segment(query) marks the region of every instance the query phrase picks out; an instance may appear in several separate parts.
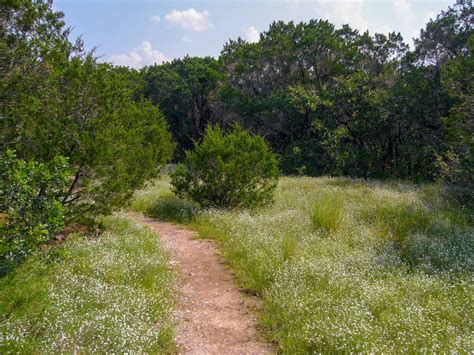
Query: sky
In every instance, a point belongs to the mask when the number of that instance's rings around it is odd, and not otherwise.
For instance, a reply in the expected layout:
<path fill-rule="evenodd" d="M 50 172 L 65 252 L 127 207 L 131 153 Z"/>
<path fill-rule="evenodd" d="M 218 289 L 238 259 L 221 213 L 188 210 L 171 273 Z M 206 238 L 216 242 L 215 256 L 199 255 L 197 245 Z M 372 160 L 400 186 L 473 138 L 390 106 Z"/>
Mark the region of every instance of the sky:
<path fill-rule="evenodd" d="M 82 36 L 88 49 L 97 48 L 96 53 L 104 61 L 136 68 L 185 56 L 211 56 L 218 57 L 223 46 L 228 40 L 240 37 L 249 41 L 258 41 L 259 33 L 266 30 L 272 22 L 278 20 L 299 22 L 314 19 L 327 19 L 338 26 L 347 23 L 360 31 L 387 33 L 392 31 L 401 32 L 407 43 L 412 44 L 412 37 L 417 37 L 427 21 L 452 5 L 455 1 L 435 0 L 279 0 L 174 0 L 54 0 L 53 8 L 64 12 L 66 24 L 74 28 L 72 37 Z"/>

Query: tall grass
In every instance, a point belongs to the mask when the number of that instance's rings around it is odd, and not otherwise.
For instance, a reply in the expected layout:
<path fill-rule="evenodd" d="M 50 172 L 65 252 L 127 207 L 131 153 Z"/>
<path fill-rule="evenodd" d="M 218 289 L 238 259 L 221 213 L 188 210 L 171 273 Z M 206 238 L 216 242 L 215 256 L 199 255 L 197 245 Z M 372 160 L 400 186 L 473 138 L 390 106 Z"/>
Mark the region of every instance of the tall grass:
<path fill-rule="evenodd" d="M 171 313 L 173 309 L 173 302 L 170 292 L 172 280 L 168 268 L 167 256 L 160 246 L 155 234 L 131 221 L 126 215 L 106 218 L 105 223 L 109 230 L 100 237 L 84 239 L 81 235 L 72 236 L 63 245 L 54 247 L 32 258 L 12 273 L 0 279 L 0 353 L 56 353 L 157 352 L 170 351 L 172 344 L 172 328 Z"/>
<path fill-rule="evenodd" d="M 202 211 L 190 221 L 199 230 L 218 237 L 223 256 L 233 269 L 243 287 L 250 292 L 261 295 L 264 301 L 260 320 L 269 339 L 278 343 L 282 353 L 335 352 L 466 352 L 472 350 L 472 321 L 474 317 L 472 297 L 472 283 L 474 240 L 473 231 L 460 210 L 446 204 L 439 189 L 430 185 L 418 187 L 411 184 L 370 182 L 362 180 L 299 177 L 281 179 L 276 195 L 275 204 L 257 211 Z M 170 199 L 168 183 L 164 180 L 137 194 L 136 203 L 141 206 L 158 204 L 156 198 L 165 195 Z"/>
<path fill-rule="evenodd" d="M 328 193 L 328 194 L 321 196 L 315 203 L 312 215 L 312 222 L 316 229 L 322 229 L 328 233 L 335 232 L 339 227 L 342 221 L 343 214 L 344 200 L 339 194 L 334 194 Z"/>

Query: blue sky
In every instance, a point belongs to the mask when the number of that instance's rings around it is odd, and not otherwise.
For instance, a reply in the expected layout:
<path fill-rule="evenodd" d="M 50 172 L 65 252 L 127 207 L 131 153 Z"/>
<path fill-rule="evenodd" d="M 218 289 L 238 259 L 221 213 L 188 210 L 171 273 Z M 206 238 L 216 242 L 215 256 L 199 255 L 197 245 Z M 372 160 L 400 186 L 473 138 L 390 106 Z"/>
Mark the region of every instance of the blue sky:
<path fill-rule="evenodd" d="M 339 26 L 346 23 L 362 31 L 366 30 L 379 32 L 400 31 L 409 44 L 429 19 L 435 16 L 454 2 L 442 0 L 431 1 L 425 0 L 288 0 L 262 0 L 258 1 L 242 0 L 204 0 L 196 1 L 178 0 L 172 1 L 160 0 L 55 0 L 54 9 L 64 11 L 67 25 L 74 27 L 73 36 L 82 35 L 87 48 L 98 47 L 97 54 L 102 56 L 102 60 L 138 68 L 144 65 L 158 63 L 187 55 L 198 56 L 218 56 L 225 42 L 241 37 L 250 41 L 258 41 L 258 33 L 267 29 L 270 23 L 275 20 L 294 21 L 298 22 L 321 18 L 329 20 Z"/>

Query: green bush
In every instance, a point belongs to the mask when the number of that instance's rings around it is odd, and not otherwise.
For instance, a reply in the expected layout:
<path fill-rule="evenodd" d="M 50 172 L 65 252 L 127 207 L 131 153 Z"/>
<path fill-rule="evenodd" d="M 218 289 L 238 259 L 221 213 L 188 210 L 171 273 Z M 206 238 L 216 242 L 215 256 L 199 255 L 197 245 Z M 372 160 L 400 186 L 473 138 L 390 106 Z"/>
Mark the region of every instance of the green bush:
<path fill-rule="evenodd" d="M 201 143 L 195 145 L 195 150 L 186 152 L 185 163 L 178 166 L 172 178 L 173 191 L 180 197 L 192 200 L 206 207 L 257 207 L 272 201 L 272 195 L 277 183 L 279 172 L 277 158 L 268 148 L 262 137 L 251 135 L 236 125 L 229 134 L 224 134 L 219 126 L 209 126 Z"/>
<path fill-rule="evenodd" d="M 6 272 L 11 265 L 20 261 L 37 248 L 39 244 L 46 242 L 53 237 L 64 224 L 64 209 L 59 199 L 64 195 L 70 172 L 67 161 L 64 157 L 57 157 L 47 164 L 17 159 L 13 151 L 7 151 L 5 155 L 0 161 L 0 174 L 2 178 L 0 182 L 0 210 L 5 221 L 0 227 L 1 238 L 0 243 L 0 274 Z"/>

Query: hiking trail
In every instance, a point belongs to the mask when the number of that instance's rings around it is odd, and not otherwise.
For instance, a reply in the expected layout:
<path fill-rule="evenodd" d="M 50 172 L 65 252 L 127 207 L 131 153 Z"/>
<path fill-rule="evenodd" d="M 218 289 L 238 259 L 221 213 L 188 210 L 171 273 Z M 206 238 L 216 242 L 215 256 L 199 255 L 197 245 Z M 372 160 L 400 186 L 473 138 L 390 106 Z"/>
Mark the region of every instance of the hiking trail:
<path fill-rule="evenodd" d="M 222 263 L 215 245 L 212 241 L 195 239 L 195 232 L 177 225 L 160 221 L 147 217 L 143 217 L 142 222 L 158 234 L 164 247 L 170 254 L 170 262 L 177 272 L 178 278 L 177 293 L 177 326 L 175 339 L 180 353 L 197 354 L 268 354 L 273 353 L 272 348 L 259 338 L 256 328 L 256 322 L 255 317 L 250 310 L 251 302 L 238 288 L 232 274 Z"/>

